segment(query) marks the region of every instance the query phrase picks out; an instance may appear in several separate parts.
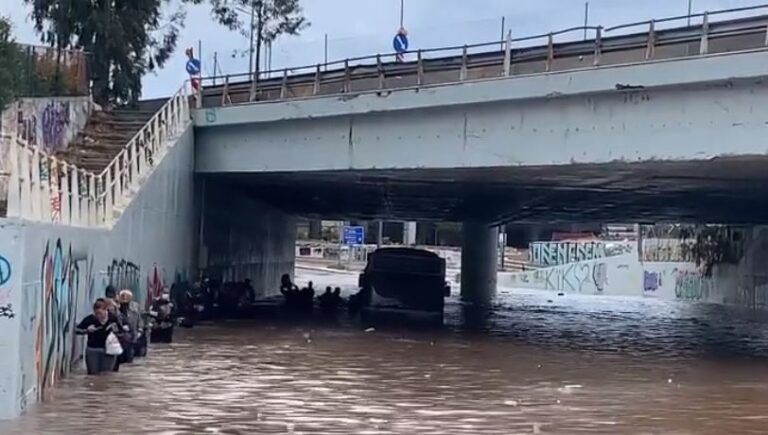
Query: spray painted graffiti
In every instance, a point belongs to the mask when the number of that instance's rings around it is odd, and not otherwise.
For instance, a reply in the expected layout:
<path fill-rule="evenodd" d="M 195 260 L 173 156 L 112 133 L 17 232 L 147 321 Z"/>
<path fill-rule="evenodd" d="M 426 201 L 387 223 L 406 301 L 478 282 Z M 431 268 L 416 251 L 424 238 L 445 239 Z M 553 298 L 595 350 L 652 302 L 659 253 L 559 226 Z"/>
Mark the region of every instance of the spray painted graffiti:
<path fill-rule="evenodd" d="M 0 318 L 6 318 L 11 319 L 15 317 L 15 314 L 13 310 L 13 306 L 10 301 L 11 294 L 9 288 L 3 289 L 2 287 L 10 281 L 12 274 L 12 269 L 10 261 L 0 254 Z"/>
<path fill-rule="evenodd" d="M 67 146 L 66 139 L 66 132 L 70 122 L 70 103 L 67 101 L 62 102 L 58 101 L 51 101 L 43 109 L 41 114 L 42 120 L 41 119 L 43 138 L 43 147 L 48 150 L 58 150 Z"/>
<path fill-rule="evenodd" d="M 606 257 L 606 246 L 604 242 L 535 242 L 529 244 L 529 260 L 531 264 L 541 267 L 547 267 L 566 264 Z"/>
<path fill-rule="evenodd" d="M 53 152 L 65 149 L 68 145 L 72 121 L 72 107 L 70 101 L 48 101 L 43 106 L 33 101 L 27 104 L 21 103 L 17 112 L 17 135 L 32 145 L 36 145 L 48 152 Z"/>
<path fill-rule="evenodd" d="M 16 316 L 13 310 L 12 304 L 8 304 L 0 306 L 0 318 L 5 318 L 12 319 Z"/>
<path fill-rule="evenodd" d="M 71 245 L 65 250 L 60 239 L 53 245 L 47 244 L 42 261 L 41 270 L 41 298 L 37 320 L 36 358 L 38 399 L 45 399 L 46 391 L 69 373 L 74 363 L 82 359 L 84 348 L 82 339 L 75 339 L 74 327 L 79 318 L 84 316 L 89 310 L 89 306 L 95 298 L 93 280 L 92 261 L 84 256 L 80 258 L 74 256 Z"/>
<path fill-rule="evenodd" d="M 522 285 L 551 290 L 565 292 L 592 293 L 602 293 L 608 285 L 608 281 L 607 264 L 603 262 L 596 262 L 592 263 L 578 263 L 557 267 L 541 269 L 533 272 L 520 274 L 519 278 Z"/>
<path fill-rule="evenodd" d="M 656 292 L 663 285 L 662 281 L 662 277 L 660 273 L 654 272 L 644 271 L 644 283 L 643 288 L 645 293 Z"/>
<path fill-rule="evenodd" d="M 12 274 L 12 270 L 10 262 L 4 257 L 0 254 L 0 286 L 4 285 L 10 281 Z"/>
<path fill-rule="evenodd" d="M 140 284 L 141 276 L 140 267 L 132 262 L 124 259 L 120 260 L 114 259 L 107 269 L 108 284 L 119 290 L 124 289 L 128 289 L 132 291 L 134 298 L 138 302 L 144 301 L 144 295 Z"/>
<path fill-rule="evenodd" d="M 641 259 L 645 262 L 689 262 L 693 261 L 690 249 L 685 249 L 692 241 L 676 239 L 643 239 L 642 255 Z"/>
<path fill-rule="evenodd" d="M 682 300 L 697 301 L 706 300 L 709 296 L 711 289 L 712 281 L 696 271 L 676 270 L 672 271 L 675 278 L 675 297 Z"/>
<path fill-rule="evenodd" d="M 152 303 L 152 301 L 160 296 L 162 292 L 164 287 L 163 280 L 162 276 L 156 265 L 155 265 L 151 274 L 147 280 L 147 297 L 145 303 L 146 308 L 149 309 Z"/>

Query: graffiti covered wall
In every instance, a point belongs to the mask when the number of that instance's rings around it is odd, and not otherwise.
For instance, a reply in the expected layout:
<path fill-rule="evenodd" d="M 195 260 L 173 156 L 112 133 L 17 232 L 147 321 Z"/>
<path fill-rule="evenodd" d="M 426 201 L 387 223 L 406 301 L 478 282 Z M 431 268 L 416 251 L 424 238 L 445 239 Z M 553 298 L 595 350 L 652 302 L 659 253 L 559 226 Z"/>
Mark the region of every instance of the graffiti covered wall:
<path fill-rule="evenodd" d="M 0 116 L 0 128 L 4 136 L 21 138 L 47 152 L 51 153 L 65 149 L 84 128 L 92 109 L 92 103 L 88 97 L 57 97 L 55 98 L 30 98 L 20 99 L 10 105 Z"/>
<path fill-rule="evenodd" d="M 53 385 L 72 371 L 81 369 L 84 339 L 74 335 L 74 326 L 91 311 L 93 300 L 103 295 L 107 284 L 135 290 L 139 303 L 144 303 L 167 271 L 173 277 L 187 278 L 193 269 L 195 256 L 194 155 L 191 127 L 152 174 L 111 230 L 79 228 L 0 218 L 0 253 L 13 267 L 13 273 L 6 272 L 5 261 L 0 261 L 0 278 L 11 275 L 10 303 L 14 315 L 8 327 L 4 324 L 6 317 L 0 317 L 0 379 L 0 418 L 10 418 L 22 412 L 30 405 L 49 396 Z M 7 255 L 5 238 L 12 236 L 20 241 L 16 250 Z"/>
<path fill-rule="evenodd" d="M 15 398 L 18 387 L 18 377 L 15 370 L 18 365 L 19 340 L 19 307 L 21 303 L 21 272 L 20 268 L 23 248 L 21 233 L 18 229 L 6 226 L 0 220 L 0 418 L 9 418 L 16 414 Z"/>
<path fill-rule="evenodd" d="M 632 243 L 598 241 L 564 241 L 542 242 L 533 242 L 529 244 L 529 261 L 531 265 L 538 267 L 548 267 L 592 260 L 602 258 L 630 253 L 634 251 L 634 247 Z"/>
<path fill-rule="evenodd" d="M 632 283 L 643 274 L 635 253 L 578 262 L 524 272 L 510 274 L 499 277 L 499 284 L 503 286 L 553 291 L 567 293 L 598 295 L 639 295 L 634 290 L 638 287 Z"/>

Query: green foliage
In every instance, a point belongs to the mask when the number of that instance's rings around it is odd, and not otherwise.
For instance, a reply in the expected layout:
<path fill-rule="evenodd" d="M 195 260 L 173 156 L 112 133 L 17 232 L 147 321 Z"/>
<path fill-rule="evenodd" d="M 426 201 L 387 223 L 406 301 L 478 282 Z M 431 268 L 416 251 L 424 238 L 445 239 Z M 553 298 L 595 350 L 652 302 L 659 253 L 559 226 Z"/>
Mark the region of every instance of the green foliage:
<path fill-rule="evenodd" d="M 256 59 L 255 64 L 256 71 L 258 71 L 261 48 L 262 44 L 272 42 L 282 35 L 296 35 L 310 24 L 303 15 L 299 0 L 182 0 L 188 3 L 197 4 L 207 2 L 211 5 L 212 13 L 219 23 L 232 30 L 239 30 L 246 38 L 250 38 L 251 30 L 254 35 Z M 251 22 L 251 10 L 253 17 Z"/>
<path fill-rule="evenodd" d="M 0 111 L 4 110 L 8 104 L 18 96 L 21 90 L 22 82 L 22 76 L 23 54 L 18 46 L 15 42 L 12 36 L 12 27 L 9 20 L 0 16 L 0 85 Z"/>
<path fill-rule="evenodd" d="M 739 262 L 743 254 L 744 242 L 740 233 L 730 227 L 718 225 L 699 225 L 682 229 L 679 235 L 681 239 L 693 241 L 683 245 L 683 254 L 693 259 L 707 277 L 711 277 L 715 264 L 735 264 Z"/>
<path fill-rule="evenodd" d="M 171 0 L 94 0 L 86 1 L 64 0 L 23 0 L 33 6 L 32 18 L 42 41 L 59 50 L 70 49 L 82 49 L 88 52 L 94 99 L 101 104 L 132 104 L 141 97 L 141 79 L 146 73 L 163 66 L 176 48 L 179 32 L 185 17 L 183 9 L 165 16 L 163 9 Z M 59 72 L 61 56 L 57 56 L 56 68 Z M 54 74 L 54 80 L 59 80 L 60 74 Z"/>

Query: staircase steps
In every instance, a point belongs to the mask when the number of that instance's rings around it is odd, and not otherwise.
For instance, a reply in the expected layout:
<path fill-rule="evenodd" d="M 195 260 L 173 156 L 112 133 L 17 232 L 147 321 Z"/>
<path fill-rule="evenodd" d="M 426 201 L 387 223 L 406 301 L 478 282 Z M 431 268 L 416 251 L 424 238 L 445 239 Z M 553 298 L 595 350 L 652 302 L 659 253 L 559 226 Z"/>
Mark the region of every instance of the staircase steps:
<path fill-rule="evenodd" d="M 155 112 L 144 110 L 115 109 L 106 111 L 95 111 L 90 117 L 84 129 L 69 146 L 66 150 L 59 152 L 56 156 L 81 168 L 98 174 L 104 170 L 109 164 L 124 148 L 129 142 L 153 116 Z"/>

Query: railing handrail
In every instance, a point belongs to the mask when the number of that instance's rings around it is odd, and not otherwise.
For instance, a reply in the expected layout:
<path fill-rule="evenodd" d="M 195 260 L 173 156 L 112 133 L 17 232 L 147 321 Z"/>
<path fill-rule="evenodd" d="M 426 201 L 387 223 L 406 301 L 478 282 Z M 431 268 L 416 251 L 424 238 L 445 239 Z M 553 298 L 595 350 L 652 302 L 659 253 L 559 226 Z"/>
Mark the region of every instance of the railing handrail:
<path fill-rule="evenodd" d="M 36 221 L 55 222 L 71 225 L 111 227 L 121 208 L 129 204 L 133 194 L 141 185 L 142 181 L 160 162 L 173 143 L 192 121 L 189 115 L 189 100 L 185 84 L 164 103 L 126 144 L 100 173 L 85 169 L 45 151 L 21 137 L 11 138 L 10 160 L 11 164 L 8 197 L 8 212 L 10 216 Z"/>
<path fill-rule="evenodd" d="M 656 24 L 669 22 L 686 20 L 696 18 L 702 18 L 706 16 L 712 16 L 733 13 L 744 12 L 768 8 L 768 4 L 760 4 L 757 5 L 742 7 L 700 12 L 689 15 L 680 15 L 664 18 L 641 21 L 619 25 L 606 28 L 604 30 L 608 32 L 627 28 L 650 25 L 652 22 Z M 697 27 L 701 24 L 691 25 Z"/>
<path fill-rule="evenodd" d="M 710 11 L 688 15 L 681 15 L 635 22 L 610 27 L 598 26 L 579 26 L 535 35 L 513 38 L 508 42 L 517 43 L 556 36 L 579 31 L 596 31 L 609 32 L 644 25 L 649 26 L 653 23 L 657 24 L 703 17 L 768 9 L 768 2 L 758 5 Z M 327 70 L 330 66 L 347 65 L 351 62 L 371 61 L 372 63 L 378 59 L 397 56 L 397 52 L 387 52 L 375 54 L 332 60 L 321 63 L 302 65 L 262 71 L 258 71 L 257 80 L 261 80 L 263 75 L 270 76 L 276 74 L 281 74 L 287 71 L 294 72 L 308 69 L 308 73 L 319 67 Z M 492 46 L 496 46 L 506 43 L 506 39 L 495 41 L 444 47 L 435 47 L 423 49 L 413 49 L 401 53 L 407 55 L 443 52 Z M 203 81 L 252 76 L 251 72 L 233 74 L 202 76 Z M 701 27 L 700 23 L 686 27 Z"/>
<path fill-rule="evenodd" d="M 100 173 L 97 174 L 97 177 L 101 177 L 105 175 L 112 166 L 116 164 L 116 163 L 136 140 L 146 134 L 147 129 L 151 128 L 151 126 L 169 106 L 178 96 L 186 96 L 186 86 L 189 81 L 185 80 L 181 88 L 180 88 L 173 94 L 166 101 L 141 128 L 131 138 L 121 150 Z"/>

